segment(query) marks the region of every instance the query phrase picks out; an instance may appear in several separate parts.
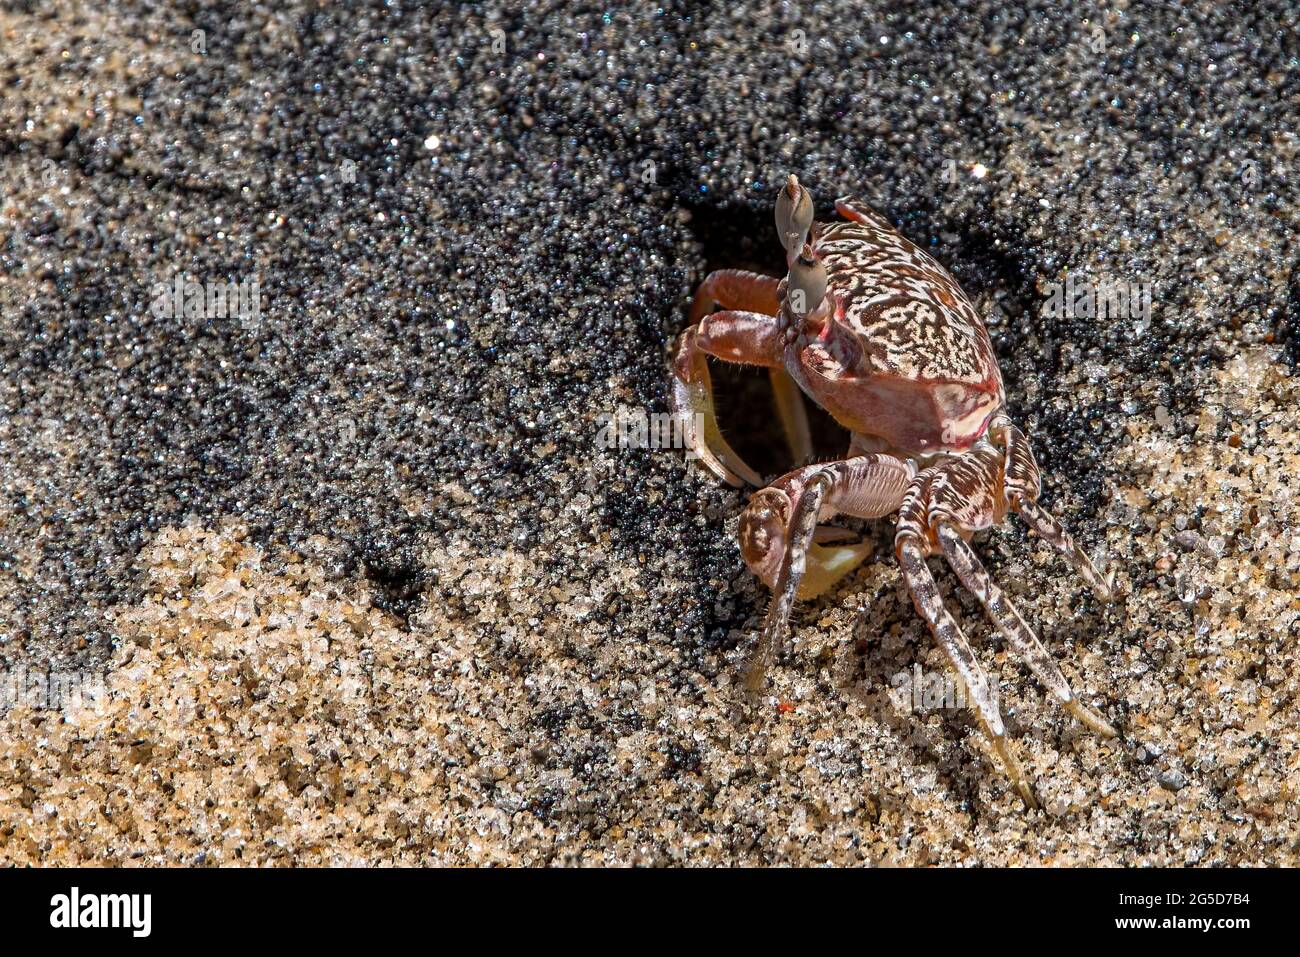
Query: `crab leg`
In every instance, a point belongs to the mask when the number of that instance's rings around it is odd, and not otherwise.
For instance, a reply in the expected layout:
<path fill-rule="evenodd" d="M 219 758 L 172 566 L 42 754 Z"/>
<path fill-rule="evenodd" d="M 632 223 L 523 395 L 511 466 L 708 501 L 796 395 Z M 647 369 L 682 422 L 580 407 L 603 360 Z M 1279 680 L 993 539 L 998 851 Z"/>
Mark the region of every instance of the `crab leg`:
<path fill-rule="evenodd" d="M 1101 599 L 1108 601 L 1113 597 L 1113 590 L 1108 577 L 1101 573 L 1059 522 L 1037 503 L 1040 487 L 1039 471 L 1024 434 L 1003 415 L 990 426 L 990 432 L 1003 447 L 1005 456 L 1004 477 L 1004 490 L 1008 506 L 1018 513 L 1030 528 L 1060 552 Z"/>
<path fill-rule="evenodd" d="M 740 521 L 740 548 L 747 564 L 774 592 L 746 682 L 750 690 L 757 690 L 764 678 L 765 668 L 781 638 L 795 600 L 816 597 L 852 571 L 872 552 L 872 544 L 864 542 L 832 546 L 825 543 L 842 537 L 844 531 L 816 524 L 840 514 L 866 518 L 882 517 L 895 511 L 914 472 L 908 464 L 889 455 L 869 454 L 839 462 L 802 468 L 787 474 L 753 496 Z"/>
<path fill-rule="evenodd" d="M 1077 700 L 1067 680 L 1022 616 L 989 575 L 983 565 L 956 528 L 946 523 L 940 523 L 936 532 L 943 553 L 965 588 L 977 597 L 1010 646 L 1022 656 L 1030 669 L 1071 714 L 1092 730 L 1109 737 L 1117 735 L 1112 727 Z"/>
<path fill-rule="evenodd" d="M 761 687 L 768 665 L 782 636 L 805 572 L 807 552 L 812 542 L 823 500 L 832 485 L 834 473 L 829 469 L 819 469 L 808 477 L 792 509 L 785 552 L 774 585 L 774 590 L 755 651 L 746 675 L 746 688 L 753 693 Z"/>
<path fill-rule="evenodd" d="M 806 407 L 803 400 L 802 393 L 792 377 L 783 369 L 771 368 L 769 372 L 776 406 L 793 460 L 798 464 L 803 464 L 814 456 Z"/>
<path fill-rule="evenodd" d="M 1031 529 L 1060 552 L 1091 588 L 1098 597 L 1105 601 L 1110 601 L 1114 594 L 1111 582 L 1094 564 L 1057 520 L 1034 501 L 1020 498 L 1009 503 Z"/>
<path fill-rule="evenodd" d="M 738 310 L 776 316 L 780 310 L 780 299 L 777 293 L 780 279 L 740 269 L 723 269 L 709 273 L 698 289 L 694 297 L 690 313 L 690 324 L 697 324 L 717 306 L 727 310 Z"/>
<path fill-rule="evenodd" d="M 903 575 L 917 611 L 927 623 L 965 688 L 968 700 L 973 703 L 980 724 L 996 751 L 1008 775 L 1028 806 L 1037 807 L 1035 796 L 1016 755 L 1013 744 L 1006 734 L 995 692 L 975 657 L 960 628 L 945 607 L 936 582 L 925 562 L 926 550 L 921 539 L 903 531 L 897 538 L 895 548 Z"/>
<path fill-rule="evenodd" d="M 1002 447 L 1004 457 L 1003 468 L 1003 487 L 1006 499 L 1010 502 L 1018 498 L 1037 500 L 1041 487 L 1040 473 L 1026 437 L 1004 414 L 1000 413 L 990 425 L 989 433 L 996 443 Z"/>

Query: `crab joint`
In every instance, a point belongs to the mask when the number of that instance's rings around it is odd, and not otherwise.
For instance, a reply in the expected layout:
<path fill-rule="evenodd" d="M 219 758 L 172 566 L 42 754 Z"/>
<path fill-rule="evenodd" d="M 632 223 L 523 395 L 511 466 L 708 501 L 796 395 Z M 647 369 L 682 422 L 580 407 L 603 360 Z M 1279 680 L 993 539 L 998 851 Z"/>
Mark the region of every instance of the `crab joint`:
<path fill-rule="evenodd" d="M 821 306 L 825 297 L 828 282 L 826 268 L 820 260 L 816 258 L 810 245 L 805 244 L 799 256 L 791 262 L 788 276 L 787 297 L 791 311 L 801 318 L 811 315 Z"/>
<path fill-rule="evenodd" d="M 793 259 L 806 242 L 813 223 L 814 213 L 813 202 L 810 192 L 800 184 L 796 176 L 791 173 L 786 184 L 779 193 L 776 206 L 776 224 L 779 237 L 786 250 L 788 260 Z"/>

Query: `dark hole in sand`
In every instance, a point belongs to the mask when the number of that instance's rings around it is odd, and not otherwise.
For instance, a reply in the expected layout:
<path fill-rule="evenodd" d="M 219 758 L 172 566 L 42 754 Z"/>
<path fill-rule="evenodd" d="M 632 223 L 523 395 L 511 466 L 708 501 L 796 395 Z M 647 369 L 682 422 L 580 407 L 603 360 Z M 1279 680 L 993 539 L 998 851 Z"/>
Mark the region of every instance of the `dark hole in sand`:
<path fill-rule="evenodd" d="M 375 589 L 374 602 L 375 606 L 392 615 L 399 621 L 403 630 L 408 629 L 410 616 L 415 610 L 420 600 L 425 582 L 425 574 L 417 559 L 404 549 L 387 552 L 379 547 L 371 546 L 363 550 L 362 560 L 365 575 Z"/>
<path fill-rule="evenodd" d="M 769 480 L 803 463 L 794 462 L 776 413 L 768 371 L 710 359 L 718 419 L 726 437 L 740 455 Z M 695 204 L 690 207 L 692 229 L 704 249 L 705 273 L 724 268 L 741 268 L 773 276 L 783 276 L 786 268 L 783 252 L 776 236 L 770 196 L 752 205 L 736 203 L 721 205 Z M 805 397 L 816 461 L 842 458 L 847 450 L 849 434 L 826 413 Z"/>

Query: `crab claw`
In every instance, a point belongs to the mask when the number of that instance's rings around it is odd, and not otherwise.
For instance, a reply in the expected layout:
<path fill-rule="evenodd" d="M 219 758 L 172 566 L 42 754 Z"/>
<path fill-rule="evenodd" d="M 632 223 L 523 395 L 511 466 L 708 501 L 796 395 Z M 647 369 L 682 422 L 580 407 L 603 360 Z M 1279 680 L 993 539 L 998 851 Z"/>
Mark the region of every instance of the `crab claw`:
<path fill-rule="evenodd" d="M 683 423 L 688 423 L 687 438 L 689 448 L 697 460 L 718 478 L 738 488 L 746 484 L 762 486 L 762 477 L 740 457 L 724 438 L 716 416 L 706 355 L 697 345 L 698 327 L 693 326 L 683 334 L 674 363 L 673 389 L 671 395 L 674 413 Z"/>
<path fill-rule="evenodd" d="M 820 307 L 825 296 L 828 283 L 827 272 L 824 264 L 816 258 L 810 245 L 805 243 L 799 256 L 790 265 L 786 296 L 791 309 L 796 315 L 802 318 L 811 315 Z"/>
<path fill-rule="evenodd" d="M 814 214 L 813 202 L 810 192 L 800 184 L 796 176 L 792 173 L 778 195 L 775 215 L 778 234 L 781 241 L 786 250 L 788 261 L 792 261 L 807 242 L 813 222 Z"/>

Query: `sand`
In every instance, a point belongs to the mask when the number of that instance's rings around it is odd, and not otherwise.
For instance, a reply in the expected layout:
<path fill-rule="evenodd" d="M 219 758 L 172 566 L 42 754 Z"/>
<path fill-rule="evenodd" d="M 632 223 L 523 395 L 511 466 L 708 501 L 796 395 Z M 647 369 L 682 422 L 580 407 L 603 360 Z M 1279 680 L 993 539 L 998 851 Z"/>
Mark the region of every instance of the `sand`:
<path fill-rule="evenodd" d="M 689 7 L 544 5 L 526 14 L 380 7 L 350 14 L 297 3 L 240 13 L 200 4 L 184 15 L 113 3 L 0 13 L 0 661 L 4 676 L 69 675 L 99 694 L 52 702 L 30 690 L 0 707 L 0 862 L 19 864 L 1296 864 L 1300 843 L 1296 640 L 1300 617 L 1299 475 L 1294 81 L 1281 18 L 1251 5 L 1121 6 L 1095 24 L 1057 4 L 973 5 L 947 17 L 911 18 L 887 5 L 819 3 L 816 14 L 746 2 L 692 18 Z M 724 264 L 774 268 L 773 185 L 793 170 L 813 189 L 824 218 L 835 195 L 860 195 L 948 265 L 987 316 L 1011 405 L 1045 469 L 1044 502 L 1119 573 L 1123 599 L 1100 604 L 1041 543 L 1010 522 L 976 546 L 1088 703 L 1125 731 L 1119 741 L 1095 738 L 1056 708 L 946 571 L 942 588 L 993 677 L 1043 808 L 1027 812 L 962 709 L 918 709 L 896 686 L 903 674 L 943 674 L 941 655 L 911 608 L 888 549 L 889 522 L 866 525 L 881 553 L 825 598 L 802 606 L 761 699 L 746 700 L 739 678 L 767 598 L 733 543 L 745 496 L 688 467 L 679 451 L 599 448 L 599 416 L 618 410 L 666 411 L 667 347 L 705 270 Z M 760 380 L 722 374 L 724 424 L 770 476 L 788 468 Z M 1041 308 L 1065 278 L 1151 284 L 1150 315 L 1052 317 Z M 258 282 L 257 315 L 159 317 L 152 302 L 178 275 L 199 282 Z"/>

